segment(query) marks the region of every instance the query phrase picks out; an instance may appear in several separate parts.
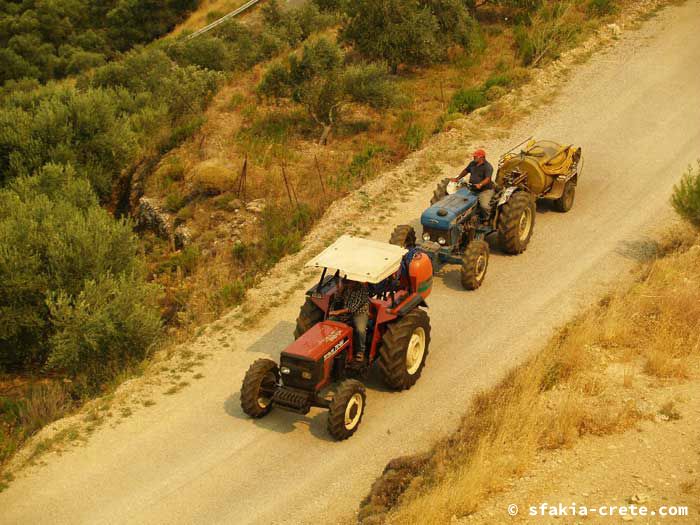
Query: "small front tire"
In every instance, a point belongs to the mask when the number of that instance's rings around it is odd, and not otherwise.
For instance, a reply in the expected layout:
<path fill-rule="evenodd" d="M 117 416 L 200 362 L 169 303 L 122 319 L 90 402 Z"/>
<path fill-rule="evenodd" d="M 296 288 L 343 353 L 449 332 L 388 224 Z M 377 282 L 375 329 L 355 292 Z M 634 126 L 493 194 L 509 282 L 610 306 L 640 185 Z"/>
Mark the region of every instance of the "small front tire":
<path fill-rule="evenodd" d="M 269 413 L 272 407 L 272 397 L 279 384 L 280 377 L 278 365 L 273 360 L 263 358 L 255 361 L 249 368 L 244 378 L 241 389 L 241 396 L 240 400 L 242 411 L 249 416 L 256 419 L 261 418 Z"/>
<path fill-rule="evenodd" d="M 489 247 L 486 241 L 482 240 L 473 240 L 467 247 L 463 256 L 461 272 L 461 284 L 467 290 L 475 290 L 480 287 L 485 277 L 487 270 L 489 258 Z"/>
<path fill-rule="evenodd" d="M 555 210 L 561 213 L 565 213 L 569 211 L 573 206 L 575 197 L 576 185 L 573 179 L 566 182 L 562 196 L 558 199 L 554 200 L 553 205 Z"/>
<path fill-rule="evenodd" d="M 364 412 L 366 400 L 365 388 L 361 382 L 354 380 L 344 380 L 339 386 L 330 404 L 328 419 L 328 430 L 331 436 L 337 440 L 345 440 L 355 433 L 361 422 Z"/>

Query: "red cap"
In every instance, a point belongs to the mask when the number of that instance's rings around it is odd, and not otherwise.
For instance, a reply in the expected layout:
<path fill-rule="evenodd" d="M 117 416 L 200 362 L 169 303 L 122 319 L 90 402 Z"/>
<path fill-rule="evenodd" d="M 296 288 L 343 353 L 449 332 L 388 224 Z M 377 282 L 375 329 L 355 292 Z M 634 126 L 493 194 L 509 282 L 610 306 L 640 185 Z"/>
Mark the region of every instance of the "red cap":
<path fill-rule="evenodd" d="M 476 149 L 478 150 L 474 151 L 473 156 L 475 158 L 485 158 L 486 156 L 486 152 L 482 149 Z"/>

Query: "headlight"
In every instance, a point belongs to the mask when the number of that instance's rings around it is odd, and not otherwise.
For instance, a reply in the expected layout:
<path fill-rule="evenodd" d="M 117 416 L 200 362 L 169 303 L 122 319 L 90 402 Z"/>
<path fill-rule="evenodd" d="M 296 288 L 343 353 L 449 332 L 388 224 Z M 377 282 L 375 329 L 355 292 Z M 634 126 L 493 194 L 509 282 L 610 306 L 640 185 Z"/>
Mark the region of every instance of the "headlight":
<path fill-rule="evenodd" d="M 446 243 L 446 239 L 443 237 L 438 237 L 438 243 L 442 246 L 444 246 Z"/>
<path fill-rule="evenodd" d="M 425 241 L 430 241 L 431 238 L 429 233 L 428 232 L 424 232 L 422 236 L 422 239 Z"/>
<path fill-rule="evenodd" d="M 280 368 L 281 375 L 282 374 L 283 374 L 287 375 L 291 373 L 290 369 L 288 367 L 284 367 L 284 366 Z"/>

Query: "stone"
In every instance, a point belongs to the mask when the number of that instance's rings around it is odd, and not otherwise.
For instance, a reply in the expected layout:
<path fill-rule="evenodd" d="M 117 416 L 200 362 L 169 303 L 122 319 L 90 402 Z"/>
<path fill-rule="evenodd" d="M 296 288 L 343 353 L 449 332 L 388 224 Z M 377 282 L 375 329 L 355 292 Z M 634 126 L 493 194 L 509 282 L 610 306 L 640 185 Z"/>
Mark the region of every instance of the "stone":
<path fill-rule="evenodd" d="M 620 35 L 622 31 L 619 25 L 614 23 L 612 23 L 607 25 L 607 27 L 613 35 L 614 36 L 618 36 Z"/>
<path fill-rule="evenodd" d="M 160 237 L 166 239 L 170 238 L 172 230 L 172 218 L 160 205 L 155 199 L 144 197 L 140 197 L 139 203 L 135 217 L 138 227 L 151 231 Z"/>
<path fill-rule="evenodd" d="M 181 249 L 190 244 L 192 239 L 192 235 L 191 231 L 188 227 L 184 225 L 179 225 L 175 230 L 173 236 L 173 240 L 175 249 Z"/>
<path fill-rule="evenodd" d="M 265 210 L 266 204 L 265 199 L 256 199 L 246 204 L 246 210 L 252 213 L 261 213 Z"/>

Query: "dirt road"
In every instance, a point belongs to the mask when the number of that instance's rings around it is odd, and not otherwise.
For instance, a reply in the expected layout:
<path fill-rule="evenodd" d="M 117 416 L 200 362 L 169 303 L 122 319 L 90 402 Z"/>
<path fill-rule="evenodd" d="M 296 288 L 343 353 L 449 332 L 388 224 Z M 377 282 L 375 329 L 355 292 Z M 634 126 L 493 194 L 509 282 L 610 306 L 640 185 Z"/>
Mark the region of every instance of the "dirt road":
<path fill-rule="evenodd" d="M 668 216 L 668 196 L 681 171 L 700 155 L 700 1 L 690 0 L 684 5 L 667 9 L 637 32 L 625 33 L 618 44 L 575 69 L 553 106 L 535 112 L 517 126 L 509 137 L 484 144 L 489 152 L 497 152 L 529 135 L 575 141 L 583 146 L 585 166 L 573 211 L 566 215 L 540 210 L 532 243 L 522 257 L 493 256 L 484 287 L 474 293 L 460 290 L 458 268 L 449 268 L 436 280 L 429 307 L 433 325 L 431 352 L 424 374 L 414 389 L 398 394 L 385 391 L 378 380 L 370 381 L 366 416 L 356 436 L 344 443 L 329 442 L 325 429 L 326 412 L 314 411 L 306 418 L 277 411 L 257 423 L 242 416 L 237 390 L 247 366 L 259 356 L 277 356 L 290 339 L 302 292 L 269 313 L 256 329 L 239 335 L 225 327 L 218 335 L 230 339 L 236 351 L 217 351 L 201 370 L 205 377 L 178 394 L 161 398 L 155 406 L 139 411 L 115 428 L 104 426 L 85 445 L 59 457 L 49 457 L 47 466 L 31 470 L 0 495 L 0 523 L 333 523 L 352 513 L 388 459 L 425 448 L 436 436 L 452 428 L 473 392 L 499 378 L 583 304 L 595 298 L 607 281 L 618 278 L 645 247 L 647 229 Z M 395 215 L 371 235 L 385 240 L 393 224 L 413 220 L 428 201 L 433 187 L 426 187 L 398 206 Z"/>

